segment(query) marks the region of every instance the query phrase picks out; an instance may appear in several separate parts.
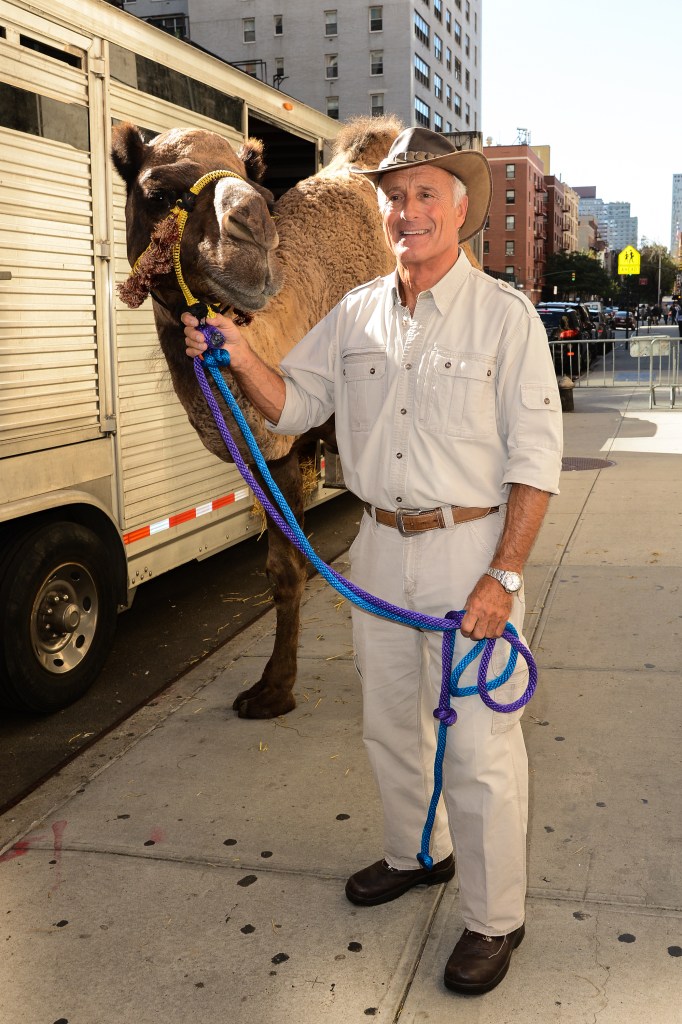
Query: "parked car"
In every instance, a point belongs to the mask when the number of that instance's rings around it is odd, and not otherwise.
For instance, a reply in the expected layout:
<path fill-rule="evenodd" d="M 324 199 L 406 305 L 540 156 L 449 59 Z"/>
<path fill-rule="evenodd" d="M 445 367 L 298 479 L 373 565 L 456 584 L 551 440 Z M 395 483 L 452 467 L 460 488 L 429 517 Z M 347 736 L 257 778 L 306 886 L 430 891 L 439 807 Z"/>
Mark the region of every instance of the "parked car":
<path fill-rule="evenodd" d="M 537 309 L 547 309 L 574 310 L 580 320 L 582 338 L 589 340 L 596 336 L 589 313 L 585 305 L 581 303 L 570 301 L 558 302 L 551 301 L 538 303 Z"/>
<path fill-rule="evenodd" d="M 596 339 L 599 341 L 606 341 L 615 338 L 615 328 L 611 320 L 600 310 L 590 309 L 589 313 L 595 332 Z"/>
<path fill-rule="evenodd" d="M 614 326 L 617 328 L 623 328 L 634 329 L 635 323 L 632 315 L 630 311 L 622 310 L 616 310 L 614 317 Z"/>
<path fill-rule="evenodd" d="M 576 377 L 587 368 L 587 344 L 582 340 L 583 333 L 578 315 L 573 309 L 553 308 L 538 306 L 537 312 L 545 327 L 557 374 Z"/>

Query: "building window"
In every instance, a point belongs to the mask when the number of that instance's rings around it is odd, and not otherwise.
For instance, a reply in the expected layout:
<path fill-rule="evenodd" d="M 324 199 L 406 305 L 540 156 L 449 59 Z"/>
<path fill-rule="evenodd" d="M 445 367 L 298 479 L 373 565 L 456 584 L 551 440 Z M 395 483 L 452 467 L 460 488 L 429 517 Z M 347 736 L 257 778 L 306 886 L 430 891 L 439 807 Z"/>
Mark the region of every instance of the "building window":
<path fill-rule="evenodd" d="M 470 56 L 470 39 L 469 35 L 465 35 L 465 40 L 464 51 L 466 56 Z"/>
<path fill-rule="evenodd" d="M 445 21 L 446 31 L 451 34 L 452 28 L 452 16 L 450 10 L 446 9 Z"/>
<path fill-rule="evenodd" d="M 434 73 L 434 92 L 436 99 L 441 100 L 443 99 L 443 79 L 439 75 Z"/>
<path fill-rule="evenodd" d="M 506 215 L 505 220 L 505 229 L 509 231 L 515 230 L 515 215 Z"/>
<path fill-rule="evenodd" d="M 256 37 L 255 32 L 255 18 L 245 18 L 242 20 L 243 32 L 243 43 L 254 42 Z"/>
<path fill-rule="evenodd" d="M 274 14 L 274 35 L 279 36 L 283 35 L 283 16 L 280 14 Z"/>
<path fill-rule="evenodd" d="M 189 36 L 188 29 L 188 17 L 183 13 L 178 15 L 170 15 L 166 17 L 150 17 L 145 19 L 149 23 L 173 36 L 180 39 L 187 40 Z"/>
<path fill-rule="evenodd" d="M 446 121 L 446 133 L 452 133 L 453 129 L 452 123 L 448 121 Z"/>
<path fill-rule="evenodd" d="M 478 48 L 476 45 L 474 48 L 474 66 L 478 66 Z"/>
<path fill-rule="evenodd" d="M 430 88 L 430 70 L 429 66 L 422 58 L 415 54 L 414 59 L 415 79 L 428 88 Z"/>
<path fill-rule="evenodd" d="M 514 240 L 507 240 L 505 243 L 505 256 L 515 255 L 515 244 Z"/>
<path fill-rule="evenodd" d="M 465 87 L 466 91 L 470 91 L 470 73 L 468 69 L 466 69 L 465 72 Z"/>
<path fill-rule="evenodd" d="M 438 113 L 434 111 L 434 130 L 439 133 L 443 131 L 443 123 L 442 116 Z"/>
<path fill-rule="evenodd" d="M 383 92 L 378 94 L 371 94 L 370 99 L 370 112 L 373 117 L 383 116 L 384 112 L 384 96 Z"/>
<path fill-rule="evenodd" d="M 461 82 L 462 80 L 462 64 L 460 59 L 455 58 L 455 63 L 454 74 L 455 80 Z"/>
<path fill-rule="evenodd" d="M 338 54 L 327 54 L 325 57 L 325 74 L 327 79 L 334 79 L 338 78 Z"/>
<path fill-rule="evenodd" d="M 338 34 L 338 25 L 337 10 L 328 10 L 324 12 L 325 28 L 325 36 L 334 36 Z"/>
<path fill-rule="evenodd" d="M 383 50 L 379 50 L 375 51 L 370 51 L 370 72 L 372 76 L 382 75 L 384 70 L 383 63 Z"/>
<path fill-rule="evenodd" d="M 326 99 L 326 114 L 331 118 L 339 120 L 339 96 L 328 96 Z"/>
<path fill-rule="evenodd" d="M 474 29 L 476 33 L 478 30 L 478 23 L 477 12 L 474 12 Z"/>
<path fill-rule="evenodd" d="M 275 59 L 275 73 L 273 77 L 273 85 L 278 89 L 285 78 L 284 67 L 284 59 L 280 57 Z"/>
<path fill-rule="evenodd" d="M 383 27 L 383 6 L 369 6 L 369 28 L 370 32 L 375 32 L 382 31 Z"/>
<path fill-rule="evenodd" d="M 477 79 L 474 79 L 474 97 L 477 98 L 478 96 L 477 83 Z"/>
<path fill-rule="evenodd" d="M 506 200 L 505 200 L 507 204 L 511 204 L 515 203 L 515 189 L 507 189 L 506 192 Z"/>
<path fill-rule="evenodd" d="M 509 265 L 505 266 L 505 273 L 507 277 L 513 278 L 514 276 L 514 266 L 510 266 Z"/>
<path fill-rule="evenodd" d="M 430 107 L 423 101 L 419 97 L 415 97 L 415 119 L 417 124 L 430 129 Z"/>
<path fill-rule="evenodd" d="M 443 16 L 443 11 L 442 0 L 434 0 L 434 15 L 438 20 L 442 22 Z"/>
<path fill-rule="evenodd" d="M 452 109 L 452 89 L 450 85 L 446 83 L 446 95 L 445 93 L 446 100 L 446 104 L 448 108 Z"/>
<path fill-rule="evenodd" d="M 446 52 L 445 61 L 447 70 L 450 71 L 452 70 L 452 52 L 450 47 L 446 47 Z"/>
<path fill-rule="evenodd" d="M 443 43 L 441 38 L 436 34 L 434 36 L 434 55 L 436 59 L 440 62 L 442 62 L 443 56 Z"/>
<path fill-rule="evenodd" d="M 485 254 L 489 254 L 490 249 L 490 245 L 489 240 L 484 240 L 483 245 L 483 253 Z"/>
<path fill-rule="evenodd" d="M 460 23 L 455 19 L 454 28 L 454 33 L 455 41 L 460 47 L 462 43 L 462 29 Z"/>
<path fill-rule="evenodd" d="M 467 21 L 470 21 L 470 0 L 466 0 L 465 5 L 465 17 Z"/>
<path fill-rule="evenodd" d="M 507 163 L 506 166 L 506 171 L 505 171 L 507 179 L 511 179 L 515 178 L 515 163 Z"/>
<path fill-rule="evenodd" d="M 427 48 L 430 44 L 430 27 L 426 21 L 421 16 L 415 12 L 414 19 L 415 32 L 416 38 L 420 40 Z"/>
<path fill-rule="evenodd" d="M 454 111 L 455 115 L 461 118 L 462 110 L 462 104 L 461 97 L 456 92 L 454 95 Z"/>
<path fill-rule="evenodd" d="M 465 115 L 464 119 L 466 124 L 469 125 L 470 123 L 470 106 L 467 102 L 465 105 Z"/>

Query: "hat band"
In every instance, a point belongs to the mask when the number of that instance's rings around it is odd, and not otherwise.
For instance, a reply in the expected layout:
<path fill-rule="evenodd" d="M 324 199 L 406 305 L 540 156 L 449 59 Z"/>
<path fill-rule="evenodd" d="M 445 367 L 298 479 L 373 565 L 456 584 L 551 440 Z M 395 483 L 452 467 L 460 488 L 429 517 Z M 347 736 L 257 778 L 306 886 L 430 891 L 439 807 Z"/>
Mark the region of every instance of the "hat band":
<path fill-rule="evenodd" d="M 422 162 L 438 158 L 440 156 L 446 156 L 451 154 L 435 154 L 424 151 L 415 151 L 409 150 L 407 151 L 399 152 L 394 156 L 393 161 L 398 162 Z M 386 161 L 384 165 L 389 165 L 390 161 Z"/>

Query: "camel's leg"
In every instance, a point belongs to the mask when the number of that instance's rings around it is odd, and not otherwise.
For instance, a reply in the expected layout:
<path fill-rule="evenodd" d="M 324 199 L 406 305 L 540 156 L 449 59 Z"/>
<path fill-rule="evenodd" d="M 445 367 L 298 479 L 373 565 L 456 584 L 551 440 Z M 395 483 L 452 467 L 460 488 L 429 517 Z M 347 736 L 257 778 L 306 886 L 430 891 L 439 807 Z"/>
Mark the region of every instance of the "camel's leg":
<path fill-rule="evenodd" d="M 237 695 L 233 705 L 241 718 L 272 718 L 286 713 L 294 708 L 296 703 L 293 693 L 297 669 L 297 654 L 300 620 L 300 604 L 306 580 L 306 559 L 281 532 L 279 528 L 268 519 L 268 550 L 266 570 L 272 589 L 276 615 L 276 631 L 273 651 L 260 680 L 253 686 Z M 273 477 L 302 525 L 303 519 L 303 490 L 298 455 L 293 452 L 285 458 L 269 465 Z"/>

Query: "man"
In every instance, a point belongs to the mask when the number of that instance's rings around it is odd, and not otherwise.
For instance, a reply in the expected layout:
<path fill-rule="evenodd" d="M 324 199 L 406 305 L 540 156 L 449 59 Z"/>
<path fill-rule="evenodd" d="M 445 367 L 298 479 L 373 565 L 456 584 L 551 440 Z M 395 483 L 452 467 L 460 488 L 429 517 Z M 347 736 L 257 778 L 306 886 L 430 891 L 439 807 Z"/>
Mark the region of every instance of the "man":
<path fill-rule="evenodd" d="M 352 578 L 360 587 L 396 604 L 436 616 L 465 608 L 454 652 L 457 660 L 480 638 L 500 636 L 508 620 L 521 630 L 524 607 L 522 570 L 559 477 L 562 427 L 559 394 L 543 326 L 530 303 L 508 285 L 473 269 L 458 243 L 483 229 L 491 199 L 490 169 L 482 153 L 457 151 L 440 135 L 418 127 L 403 130 L 378 168 L 364 172 L 376 185 L 386 240 L 396 258 L 396 273 L 354 289 L 295 347 L 282 363 L 283 378 L 260 362 L 230 322 L 216 317 L 231 354 L 231 368 L 243 391 L 279 432 L 297 434 L 336 413 L 337 439 L 347 485 L 367 504 L 359 533 L 351 549 Z M 524 936 L 527 763 L 519 717 L 490 711 L 476 695 L 456 700 L 458 722 L 450 728 L 444 763 L 443 799 L 432 832 L 433 869 L 425 870 L 416 860 L 433 784 L 434 718 L 440 684 L 440 635 L 421 632 L 353 608 L 353 632 L 357 666 L 363 682 L 364 740 L 378 785 L 384 811 L 384 858 L 350 877 L 345 890 L 350 902 L 368 907 L 395 899 L 416 885 L 446 883 L 454 874 L 453 842 L 456 849 L 464 930 L 445 968 L 445 985 L 456 991 L 475 994 L 491 990 L 506 974 L 513 951 Z M 501 704 L 513 701 L 525 688 L 527 673 L 522 663 L 496 695 Z M 193 318 L 185 315 L 188 356 L 206 348 Z M 500 673 L 507 655 L 496 651 L 491 670 Z M 471 684 L 476 664 L 467 669 L 459 685 Z"/>

